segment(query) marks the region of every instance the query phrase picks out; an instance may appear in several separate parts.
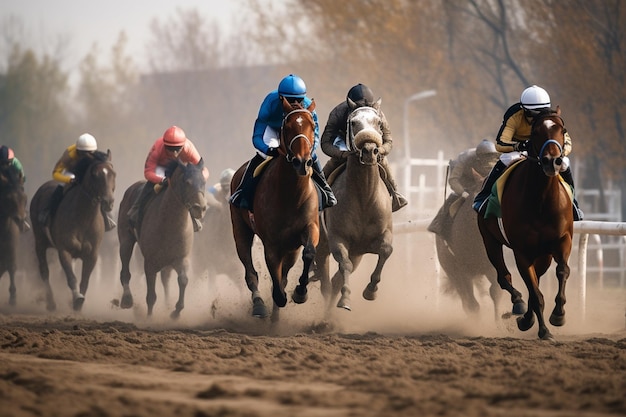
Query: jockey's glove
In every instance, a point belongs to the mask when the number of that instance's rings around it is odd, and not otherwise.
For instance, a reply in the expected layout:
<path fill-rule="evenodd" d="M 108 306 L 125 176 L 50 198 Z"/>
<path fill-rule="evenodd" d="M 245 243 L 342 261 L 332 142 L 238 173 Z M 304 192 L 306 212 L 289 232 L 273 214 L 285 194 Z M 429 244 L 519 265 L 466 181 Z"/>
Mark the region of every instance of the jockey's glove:
<path fill-rule="evenodd" d="M 278 156 L 279 154 L 278 149 L 276 148 L 268 148 L 266 155 L 271 156 Z"/>
<path fill-rule="evenodd" d="M 514 150 L 520 152 L 527 151 L 529 147 L 529 145 L 528 141 L 522 141 L 520 142 L 516 142 L 514 146 Z"/>

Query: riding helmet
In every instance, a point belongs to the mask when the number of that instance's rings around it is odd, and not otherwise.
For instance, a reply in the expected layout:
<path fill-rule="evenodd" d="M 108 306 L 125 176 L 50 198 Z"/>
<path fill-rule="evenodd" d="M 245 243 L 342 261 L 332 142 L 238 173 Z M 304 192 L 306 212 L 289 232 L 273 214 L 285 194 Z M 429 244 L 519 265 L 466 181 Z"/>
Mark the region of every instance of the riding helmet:
<path fill-rule="evenodd" d="M 183 146 L 187 139 L 184 131 L 180 127 L 176 126 L 171 126 L 164 132 L 163 137 L 163 141 L 166 146 L 176 147 Z"/>
<path fill-rule="evenodd" d="M 524 90 L 521 95 L 520 100 L 521 104 L 524 109 L 531 110 L 535 110 L 549 108 L 551 107 L 550 97 L 546 90 L 542 88 L 535 85 L 532 85 Z"/>
<path fill-rule="evenodd" d="M 92 152 L 97 150 L 97 144 L 96 139 L 92 135 L 88 133 L 83 133 L 85 134 L 80 135 L 76 143 L 76 149 L 80 151 Z"/>
<path fill-rule="evenodd" d="M 479 155 L 483 155 L 498 154 L 498 153 L 494 144 L 494 143 L 486 139 L 483 139 L 478 145 L 476 148 L 476 154 Z"/>
<path fill-rule="evenodd" d="M 363 84 L 359 83 L 350 89 L 347 95 L 347 101 L 350 100 L 356 104 L 360 107 L 367 106 L 372 106 L 375 100 L 373 93 L 370 88 Z"/>
<path fill-rule="evenodd" d="M 4 145 L 0 147 L 0 161 L 5 162 L 5 161 L 9 161 L 10 162 L 14 157 L 14 153 L 12 149 Z"/>
<path fill-rule="evenodd" d="M 306 86 L 303 80 L 298 75 L 290 74 L 282 79 L 279 84 L 278 88 L 278 92 L 281 96 L 289 98 L 304 98 L 306 95 Z"/>

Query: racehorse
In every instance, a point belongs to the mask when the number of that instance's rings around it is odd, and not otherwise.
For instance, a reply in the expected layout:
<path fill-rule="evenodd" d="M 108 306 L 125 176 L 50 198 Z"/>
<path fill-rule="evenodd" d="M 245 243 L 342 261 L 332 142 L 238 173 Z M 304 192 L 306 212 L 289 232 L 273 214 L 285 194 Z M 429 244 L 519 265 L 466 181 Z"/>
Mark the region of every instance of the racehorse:
<path fill-rule="evenodd" d="M 435 245 L 439 262 L 448 279 L 450 285 L 460 297 L 464 311 L 471 316 L 479 312 L 480 306 L 474 294 L 474 286 L 484 277 L 490 282 L 489 293 L 493 302 L 495 317 L 498 321 L 498 309 L 502 293 L 493 271 L 493 267 L 488 258 L 484 245 L 476 244 L 481 238 L 476 219 L 476 213 L 472 207 L 472 203 L 476 194 L 480 189 L 485 178 L 473 169 L 475 187 L 467 190 L 470 194 L 464 199 L 460 197 L 451 205 L 456 212 L 449 226 L 448 236 L 444 238 L 439 234 L 435 234 Z"/>
<path fill-rule="evenodd" d="M 19 242 L 20 229 L 24 223 L 26 216 L 27 197 L 22 182 L 13 178 L 8 174 L 0 173 L 0 278 L 8 271 L 10 281 L 9 288 L 9 303 L 12 307 L 16 305 L 16 293 L 15 276 L 17 268 L 17 254 Z"/>
<path fill-rule="evenodd" d="M 538 335 L 541 340 L 554 340 L 543 318 L 544 298 L 539 288 L 540 277 L 548 270 L 554 258 L 556 265 L 556 275 L 559 283 L 554 308 L 549 320 L 553 326 L 562 326 L 565 322 L 565 285 L 570 273 L 568 262 L 572 247 L 573 225 L 573 214 L 572 201 L 565 184 L 561 182 L 559 175 L 563 154 L 565 128 L 558 106 L 556 111 L 550 110 L 537 115 L 532 126 L 528 158 L 518 163 L 510 172 L 500 200 L 502 216 L 501 223 L 497 217 L 484 218 L 487 204 L 482 207 L 478 217 L 478 224 L 488 256 L 497 273 L 497 280 L 501 287 L 510 293 L 513 304 L 513 314 L 524 314 L 516 319 L 518 328 L 523 331 L 531 329 L 537 316 L 539 328 Z M 503 244 L 512 249 L 518 269 L 530 294 L 527 311 L 520 292 L 513 287 L 511 277 L 503 258 Z"/>
<path fill-rule="evenodd" d="M 40 212 L 49 206 L 52 195 L 59 186 L 55 181 L 48 181 L 39 187 L 32 199 L 30 207 L 30 215 L 33 220 L 33 230 L 35 241 L 35 248 L 41 277 L 46 288 L 47 310 L 52 311 L 57 309 L 49 279 L 49 269 L 46 254 L 48 248 L 55 248 L 58 252 L 58 256 L 73 297 L 73 310 L 80 311 L 83 305 L 91 274 L 97 262 L 99 249 L 104 233 L 104 220 L 101 207 L 110 212 L 113 208 L 116 175 L 111 162 L 111 150 L 106 153 L 96 151 L 93 158 L 85 158 L 78 163 L 74 171 L 77 181 L 77 185 L 65 185 L 63 192 L 63 197 L 51 218 L 48 226 L 38 221 Z M 73 259 L 82 259 L 81 285 L 77 286 L 77 278 L 73 271 L 72 263 Z"/>
<path fill-rule="evenodd" d="M 299 250 L 302 246 L 303 271 L 291 298 L 297 303 L 304 303 L 307 298 L 308 272 L 315 256 L 316 247 L 319 240 L 318 195 L 311 177 L 312 173 L 312 152 L 314 144 L 315 124 L 312 113 L 315 107 L 315 101 L 306 110 L 299 104 L 292 105 L 283 98 L 282 103 L 285 115 L 280 132 L 279 156 L 272 158 L 258 180 L 253 203 L 253 214 L 244 209 L 230 206 L 233 233 L 239 258 L 245 269 L 245 281 L 252 294 L 252 316 L 257 317 L 268 317 L 267 309 L 258 288 L 258 274 L 253 265 L 252 248 L 255 233 L 263 243 L 266 264 L 272 279 L 272 296 L 274 303 L 272 320 L 278 320 L 278 308 L 286 306 L 287 298 L 285 291 L 288 273 L 296 262 Z M 231 182 L 231 193 L 237 188 L 243 175 L 246 163 L 236 171 Z"/>
<path fill-rule="evenodd" d="M 393 251 L 392 242 L 392 205 L 388 190 L 381 176 L 378 162 L 381 157 L 382 135 L 378 110 L 374 107 L 361 107 L 356 109 L 349 115 L 347 124 L 348 128 L 346 144 L 350 152 L 342 172 L 337 174 L 341 167 L 328 177 L 338 202 L 336 206 L 322 213 L 322 233 L 317 250 L 315 278 L 320 280 L 322 292 L 330 307 L 341 289 L 341 296 L 336 306 L 350 311 L 350 277 L 360 263 L 364 254 L 378 254 L 377 264 L 362 294 L 366 300 L 375 300 L 383 267 Z M 329 254 L 338 262 L 338 270 L 330 281 L 329 276 Z"/>
<path fill-rule="evenodd" d="M 137 181 L 125 191 L 120 207 L 118 221 L 118 236 L 120 244 L 119 252 L 121 263 L 120 279 L 123 290 L 120 306 L 125 309 L 133 307 L 133 299 L 130 287 L 130 262 L 135 244 L 137 242 L 144 258 L 144 268 L 147 284 L 147 315 L 151 316 L 157 298 L 155 288 L 156 276 L 159 271 L 167 293 L 167 282 L 172 267 L 178 274 L 179 295 L 175 308 L 169 316 L 174 319 L 178 318 L 184 307 L 185 292 L 188 281 L 189 258 L 193 242 L 194 234 L 191 216 L 200 220 L 206 212 L 205 187 L 207 182 L 202 172 L 204 164 L 202 158 L 198 164 L 186 164 L 174 159 L 166 168 L 166 176 L 169 182 L 146 205 L 142 219 L 138 238 L 129 222 L 128 212 L 144 186 L 153 186 L 145 181 Z"/>

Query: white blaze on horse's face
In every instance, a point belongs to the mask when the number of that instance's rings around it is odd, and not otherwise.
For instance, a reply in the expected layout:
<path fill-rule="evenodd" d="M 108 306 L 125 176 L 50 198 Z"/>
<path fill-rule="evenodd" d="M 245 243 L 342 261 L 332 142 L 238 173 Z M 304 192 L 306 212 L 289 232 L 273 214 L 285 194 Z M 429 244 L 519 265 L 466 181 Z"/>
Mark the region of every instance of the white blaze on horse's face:
<path fill-rule="evenodd" d="M 382 145 L 382 139 L 381 120 L 377 110 L 371 107 L 361 107 L 354 110 L 350 115 L 348 119 L 349 146 L 353 147 L 355 149 L 359 149 L 367 142 L 373 142 L 380 146 Z"/>

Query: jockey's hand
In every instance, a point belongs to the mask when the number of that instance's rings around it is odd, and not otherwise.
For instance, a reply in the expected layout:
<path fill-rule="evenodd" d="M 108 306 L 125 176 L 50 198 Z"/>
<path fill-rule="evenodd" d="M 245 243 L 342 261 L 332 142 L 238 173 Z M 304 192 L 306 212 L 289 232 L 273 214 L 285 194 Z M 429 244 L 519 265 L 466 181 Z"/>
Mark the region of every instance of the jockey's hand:
<path fill-rule="evenodd" d="M 72 185 L 78 184 L 78 182 L 77 178 L 71 178 L 69 184 Z"/>
<path fill-rule="evenodd" d="M 169 181 L 167 177 L 163 177 L 160 183 L 161 186 L 163 186 L 167 185 Z"/>
<path fill-rule="evenodd" d="M 514 145 L 514 150 L 520 152 L 527 151 L 529 147 L 529 145 L 528 141 L 523 141 L 519 142 L 516 142 L 515 147 Z"/>
<path fill-rule="evenodd" d="M 341 151 L 340 153 L 341 155 L 339 156 L 343 159 L 347 159 L 348 157 L 351 153 L 350 151 Z"/>
<path fill-rule="evenodd" d="M 278 156 L 279 154 L 278 149 L 276 148 L 268 148 L 266 155 L 271 156 Z"/>

